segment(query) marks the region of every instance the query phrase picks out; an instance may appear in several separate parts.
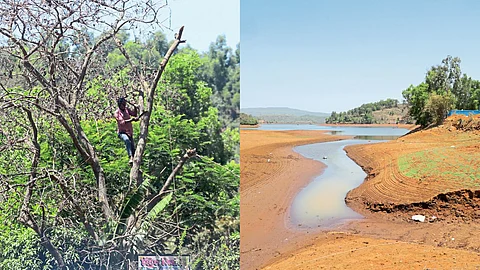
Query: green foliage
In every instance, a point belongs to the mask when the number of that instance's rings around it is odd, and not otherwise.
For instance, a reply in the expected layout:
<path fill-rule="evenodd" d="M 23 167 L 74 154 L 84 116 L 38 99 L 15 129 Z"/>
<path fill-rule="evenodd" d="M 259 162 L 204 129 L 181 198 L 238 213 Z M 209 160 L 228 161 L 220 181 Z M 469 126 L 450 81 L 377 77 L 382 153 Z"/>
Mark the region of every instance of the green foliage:
<path fill-rule="evenodd" d="M 222 139 L 224 143 L 225 152 L 228 153 L 228 156 L 232 156 L 237 163 L 240 161 L 240 153 L 239 149 L 240 145 L 240 135 L 239 128 L 236 128 L 228 127 L 221 133 Z"/>
<path fill-rule="evenodd" d="M 258 120 L 254 117 L 250 115 L 242 113 L 240 113 L 240 125 L 256 125 L 258 124 Z"/>
<path fill-rule="evenodd" d="M 202 55 L 202 65 L 199 73 L 203 81 L 207 82 L 207 85 L 212 89 L 213 93 L 211 99 L 215 107 L 219 109 L 222 125 L 238 125 L 237 119 L 239 115 L 240 103 L 240 47 L 238 43 L 236 50 L 234 51 L 226 45 L 226 36 L 218 36 L 216 41 L 210 45 L 209 51 Z"/>
<path fill-rule="evenodd" d="M 432 121 L 432 117 L 428 111 L 424 110 L 424 108 L 429 96 L 428 88 L 429 88 L 427 83 L 422 83 L 417 86 L 409 85 L 411 86 L 402 92 L 403 96 L 411 106 L 409 113 L 416 121 L 416 125 L 417 124 L 424 126 L 428 125 Z"/>
<path fill-rule="evenodd" d="M 377 122 L 374 118 L 373 112 L 380 110 L 398 107 L 398 100 L 394 99 L 389 99 L 385 100 L 382 100 L 378 102 L 363 104 L 359 107 L 353 109 L 346 112 L 342 112 L 338 113 L 334 111 L 331 114 L 326 120 L 326 123 L 332 124 L 339 123 L 365 124 L 372 124 Z"/>
<path fill-rule="evenodd" d="M 457 57 L 447 56 L 440 65 L 434 66 L 428 71 L 425 77 L 425 81 L 417 86 L 412 85 L 403 92 L 403 96 L 411 106 L 409 113 L 416 121 L 416 123 L 425 127 L 431 124 L 441 124 L 445 116 L 445 112 L 454 108 L 462 110 L 477 109 L 480 103 L 480 82 L 472 79 L 465 74 L 462 75 L 460 66 L 461 60 Z"/>
<path fill-rule="evenodd" d="M 134 103 L 138 93 L 138 85 L 125 57 L 110 40 L 102 45 L 100 68 L 85 81 L 84 96 L 76 105 L 82 129 L 87 139 L 94 147 L 106 179 L 107 195 L 113 211 L 120 220 L 108 220 L 103 216 L 97 197 L 97 185 L 95 176 L 87 161 L 77 151 L 70 136 L 54 117 L 31 106 L 38 129 L 41 152 L 39 170 L 42 174 L 53 173 L 62 179 L 80 207 L 85 210 L 89 220 L 99 238 L 98 242 L 88 233 L 73 205 L 65 196 L 58 184 L 45 176 L 36 182 L 29 209 L 36 220 L 47 228 L 45 235 L 59 251 L 70 269 L 103 268 L 111 253 L 127 252 L 121 249 L 123 239 L 113 233 L 122 233 L 123 223 L 135 210 L 141 225 L 139 231 L 147 234 L 134 236 L 136 253 L 166 253 L 170 241 L 178 248 L 172 252 L 190 254 L 209 269 L 212 261 L 238 269 L 239 259 L 239 129 L 230 123 L 235 120 L 239 105 L 239 48 L 233 53 L 220 38 L 207 54 L 200 54 L 192 48 L 181 49 L 171 58 L 156 92 L 146 147 L 141 166 L 144 180 L 140 186 L 129 186 L 130 168 L 124 145 L 116 133 L 116 121 L 111 117 L 116 108 L 115 97 L 127 95 Z M 25 189 L 20 189 L 5 193 L 1 200 L 4 215 L 0 216 L 0 269 L 55 269 L 55 259 L 41 244 L 39 236 L 17 220 Z M 144 76 L 151 76 L 150 70 L 156 69 L 169 44 L 162 33 L 155 33 L 144 42 L 130 41 L 124 31 L 117 36 L 136 65 L 149 67 Z M 33 154 L 29 142 L 25 141 L 15 147 L 11 147 L 0 153 L 0 180 L 13 184 L 24 184 L 28 182 Z M 8 143 L 12 134 L 19 138 L 31 138 L 31 133 L 24 112 L 20 109 L 12 109 L 7 113 L 19 122 L 6 123 L 0 111 L 0 145 Z M 140 208 L 158 193 L 185 150 L 195 147 L 201 158 L 191 159 L 180 171 L 164 198 L 150 209 Z M 40 97 L 46 92 L 40 88 L 34 88 L 28 93 Z M 86 49 L 77 46 L 71 56 L 80 55 L 80 51 Z M 135 122 L 134 135 L 139 134 L 139 124 Z M 182 237 L 166 237 L 180 232 L 184 233 Z M 67 123 L 75 121 L 65 113 Z M 45 101 L 46 108 L 52 104 Z"/>
<path fill-rule="evenodd" d="M 431 93 L 425 105 L 425 109 L 432 117 L 433 123 L 438 125 L 442 123 L 448 112 L 453 109 L 455 100 L 453 94 L 449 93 L 435 94 L 437 93 Z"/>
<path fill-rule="evenodd" d="M 450 157 L 458 157 L 454 154 L 459 151 L 450 147 L 441 147 L 427 150 L 410 153 L 402 156 L 398 159 L 398 165 L 400 173 L 411 178 L 423 179 L 426 181 L 438 181 L 438 180 L 450 182 L 450 185 L 460 184 L 464 188 L 478 189 L 480 186 L 478 179 L 480 179 L 480 173 L 475 167 L 469 166 L 480 158 L 480 153 L 470 153 L 467 155 L 462 155 L 462 159 Z M 466 144 L 472 144 L 472 142 L 465 140 Z M 444 166 L 447 161 L 449 166 Z"/>
<path fill-rule="evenodd" d="M 218 240 L 215 240 L 209 243 L 206 239 L 198 239 L 200 254 L 196 258 L 192 267 L 195 269 L 201 268 L 202 269 L 217 269 L 221 270 L 240 269 L 240 264 L 238 258 L 239 251 L 240 235 L 238 232 L 235 232 L 230 235 L 226 236 L 220 236 Z M 210 244 L 202 244 L 206 242 Z"/>
<path fill-rule="evenodd" d="M 145 226 L 147 226 L 158 217 L 163 210 L 167 207 L 170 202 L 172 198 L 172 194 L 174 193 L 170 193 L 153 207 L 148 213 L 144 222 L 144 224 L 142 224 L 142 228 Z"/>
<path fill-rule="evenodd" d="M 45 251 L 42 250 L 39 238 L 33 230 L 24 227 L 15 222 L 11 217 L 16 215 L 20 205 L 20 198 L 11 196 L 7 201 L 3 201 L 0 205 L 0 211 L 3 213 L 0 216 L 0 269 L 47 269 L 42 261 L 42 256 L 45 256 Z"/>
<path fill-rule="evenodd" d="M 206 111 L 211 106 L 210 97 L 212 93 L 211 89 L 207 87 L 205 83 L 196 75 L 201 65 L 200 57 L 196 51 L 192 50 L 182 50 L 182 52 L 175 55 L 170 61 L 170 63 L 166 69 L 163 77 L 165 84 L 161 84 L 158 94 L 159 99 L 166 107 L 166 109 L 177 115 L 182 114 L 187 118 L 192 120 L 197 123 L 202 112 Z"/>
<path fill-rule="evenodd" d="M 448 55 L 445 59 L 442 60 L 442 64 L 436 66 L 432 66 L 430 70 L 426 73 L 425 82 L 428 86 L 428 93 L 435 92 L 450 91 L 454 93 L 455 96 L 458 96 L 461 88 L 460 78 L 462 73 L 461 72 L 460 65 L 461 61 L 460 58 Z"/>

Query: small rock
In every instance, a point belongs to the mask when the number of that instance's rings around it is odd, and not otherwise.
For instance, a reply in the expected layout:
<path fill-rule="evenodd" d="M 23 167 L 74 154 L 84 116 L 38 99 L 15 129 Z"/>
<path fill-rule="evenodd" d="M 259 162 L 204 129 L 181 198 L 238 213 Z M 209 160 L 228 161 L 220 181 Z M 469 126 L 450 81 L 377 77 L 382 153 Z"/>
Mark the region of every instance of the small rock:
<path fill-rule="evenodd" d="M 267 161 L 269 164 L 270 160 L 270 159 L 268 159 Z"/>

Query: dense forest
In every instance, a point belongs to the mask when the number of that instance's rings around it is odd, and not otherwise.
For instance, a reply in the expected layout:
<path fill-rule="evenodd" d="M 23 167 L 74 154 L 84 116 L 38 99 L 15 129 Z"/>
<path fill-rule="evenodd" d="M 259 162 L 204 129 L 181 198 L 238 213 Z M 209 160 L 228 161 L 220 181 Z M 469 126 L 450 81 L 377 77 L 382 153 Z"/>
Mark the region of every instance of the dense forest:
<path fill-rule="evenodd" d="M 359 107 L 350 110 L 346 112 L 338 112 L 333 111 L 330 116 L 326 119 L 326 123 L 331 124 L 339 123 L 362 124 L 379 124 L 388 123 L 388 119 L 392 117 L 387 116 L 375 117 L 375 112 L 378 111 L 397 108 L 402 105 L 395 99 L 388 99 L 386 100 L 382 100 L 378 102 L 363 104 Z M 395 121 L 398 122 L 400 121 L 399 113 L 394 110 L 389 110 L 387 114 L 396 118 Z"/>
<path fill-rule="evenodd" d="M 480 103 L 480 81 L 473 79 L 466 74 L 462 74 L 460 66 L 461 60 L 457 57 L 447 56 L 440 65 L 432 66 L 428 71 L 423 82 L 416 86 L 411 85 L 402 92 L 403 96 L 407 101 L 411 107 L 409 114 L 416 120 L 416 123 L 424 127 L 433 124 L 441 124 L 448 111 L 452 109 L 465 110 L 478 110 Z"/>
<path fill-rule="evenodd" d="M 140 38 L 130 36 L 130 30 L 146 25 L 159 24 L 165 19 L 159 16 L 162 5 L 135 1 L 5 1 L 0 6 L 0 212 L 0 269 L 129 269 L 137 267 L 137 254 L 189 255 L 194 269 L 239 269 L 239 96 L 240 46 L 233 49 L 227 46 L 225 36 L 219 36 L 205 53 L 185 45 L 182 26 L 171 40 L 161 31 L 146 33 Z M 136 150 L 131 167 L 122 141 L 116 136 L 117 125 L 113 115 L 119 97 L 126 97 L 130 102 L 138 104 L 141 116 L 133 125 Z"/>

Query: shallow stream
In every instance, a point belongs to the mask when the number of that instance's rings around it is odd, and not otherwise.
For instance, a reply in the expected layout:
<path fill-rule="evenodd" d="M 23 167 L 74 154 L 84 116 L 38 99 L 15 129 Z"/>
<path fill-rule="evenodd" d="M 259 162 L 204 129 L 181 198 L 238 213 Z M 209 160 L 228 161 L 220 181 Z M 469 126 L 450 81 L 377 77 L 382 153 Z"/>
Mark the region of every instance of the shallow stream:
<path fill-rule="evenodd" d="M 372 143 L 372 141 L 358 140 L 345 140 L 339 141 L 313 144 L 295 147 L 295 151 L 306 157 L 323 162 L 327 167 L 322 174 L 317 177 L 297 194 L 290 208 L 290 223 L 295 226 L 300 228 L 325 227 L 331 227 L 348 220 L 362 218 L 362 216 L 351 209 L 345 204 L 344 199 L 350 190 L 360 185 L 364 180 L 366 175 L 362 168 L 349 158 L 343 149 L 346 145 Z"/>
<path fill-rule="evenodd" d="M 295 147 L 294 151 L 308 158 L 323 162 L 328 167 L 296 195 L 290 209 L 290 224 L 297 228 L 331 228 L 350 220 L 363 218 L 362 216 L 346 206 L 344 199 L 347 193 L 361 184 L 367 176 L 362 169 L 348 157 L 343 149 L 346 145 L 373 143 L 377 143 L 395 139 L 407 133 L 408 129 L 387 127 L 335 127 L 311 125 L 275 125 L 262 125 L 257 129 L 264 130 L 329 130 L 330 134 L 354 136 L 354 139 L 331 142 L 319 143 Z"/>

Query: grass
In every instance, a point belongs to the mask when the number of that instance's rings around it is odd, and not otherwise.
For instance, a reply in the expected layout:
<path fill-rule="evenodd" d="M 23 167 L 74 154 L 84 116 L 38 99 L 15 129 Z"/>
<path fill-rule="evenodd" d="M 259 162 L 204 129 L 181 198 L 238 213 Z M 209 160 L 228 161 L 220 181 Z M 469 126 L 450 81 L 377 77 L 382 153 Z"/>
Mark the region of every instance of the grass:
<path fill-rule="evenodd" d="M 470 164 L 478 164 L 477 161 L 480 160 L 480 152 L 463 152 L 457 148 L 445 147 L 440 147 L 407 154 L 402 156 L 398 160 L 398 165 L 400 173 L 407 177 L 419 179 L 423 177 L 433 179 L 450 182 L 457 185 L 459 184 L 467 188 L 480 187 L 480 170 L 477 165 L 473 166 Z"/>

